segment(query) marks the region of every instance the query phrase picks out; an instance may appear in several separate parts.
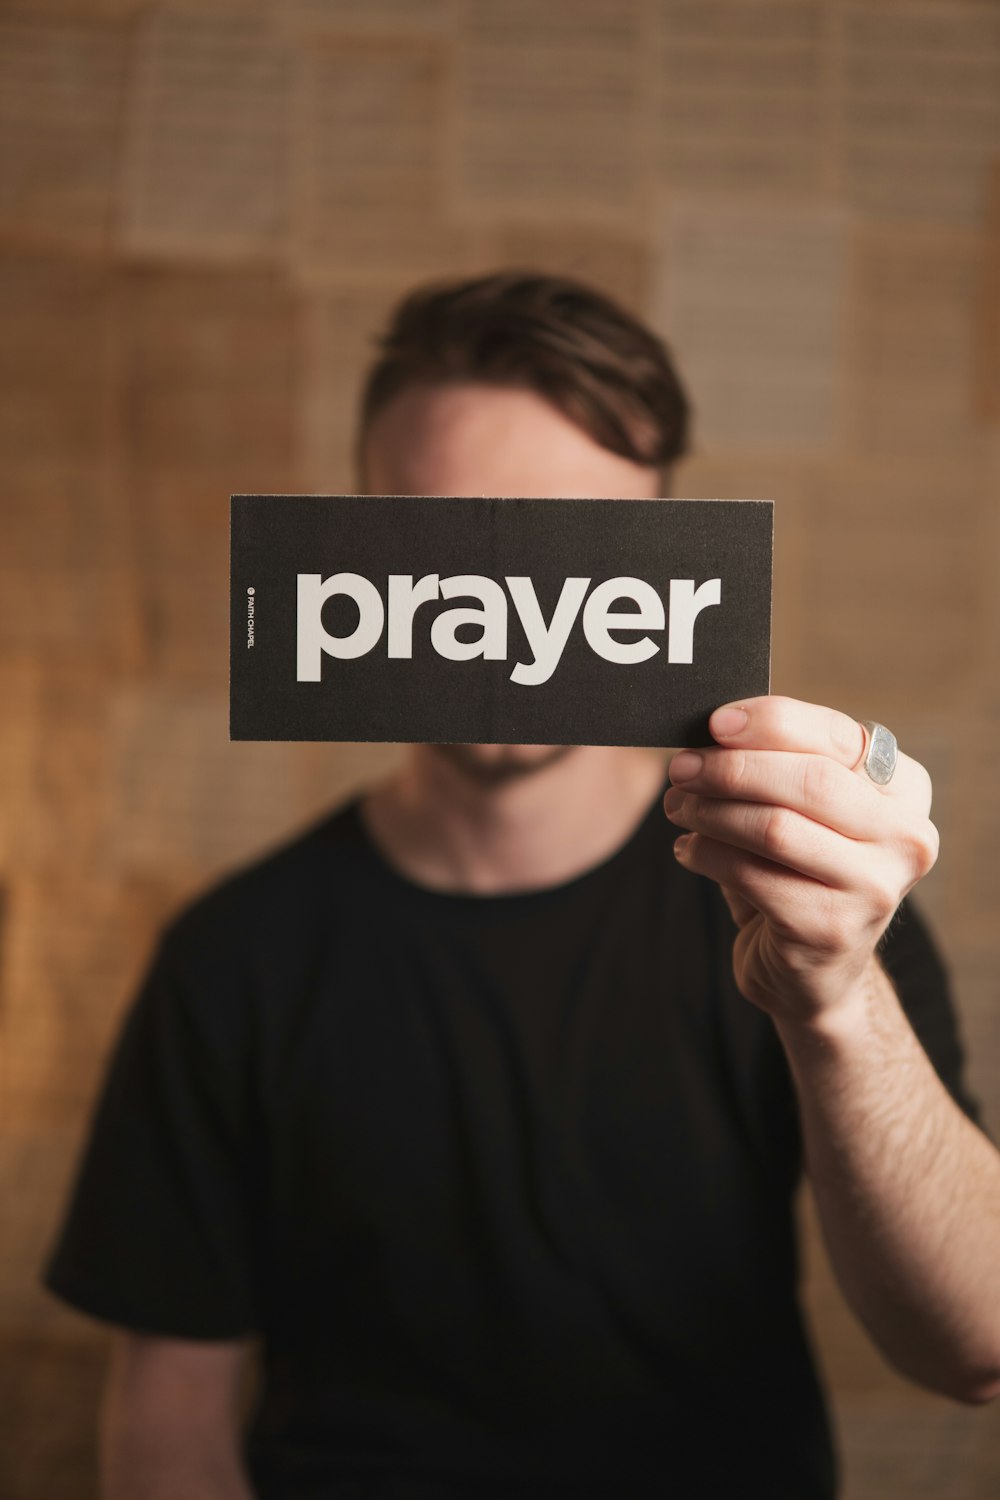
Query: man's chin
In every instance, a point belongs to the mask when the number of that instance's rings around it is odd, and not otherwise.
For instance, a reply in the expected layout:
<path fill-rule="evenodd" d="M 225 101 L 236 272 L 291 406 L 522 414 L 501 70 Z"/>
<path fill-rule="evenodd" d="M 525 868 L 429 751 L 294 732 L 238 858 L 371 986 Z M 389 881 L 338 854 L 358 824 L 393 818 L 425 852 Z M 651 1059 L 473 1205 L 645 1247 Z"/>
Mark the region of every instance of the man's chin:
<path fill-rule="evenodd" d="M 497 785 L 535 774 L 563 759 L 574 750 L 575 746 L 466 744 L 441 744 L 431 747 L 438 753 L 471 779 L 483 784 Z"/>

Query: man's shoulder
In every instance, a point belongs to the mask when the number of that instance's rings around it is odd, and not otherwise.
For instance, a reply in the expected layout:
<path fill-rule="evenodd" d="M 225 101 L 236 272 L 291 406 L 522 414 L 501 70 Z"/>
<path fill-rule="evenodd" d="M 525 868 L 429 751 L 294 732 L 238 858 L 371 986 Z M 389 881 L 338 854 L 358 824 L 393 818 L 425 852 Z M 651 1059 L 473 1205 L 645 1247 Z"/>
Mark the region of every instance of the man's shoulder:
<path fill-rule="evenodd" d="M 264 943 L 293 938 L 298 931 L 335 910 L 342 893 L 351 890 L 363 845 L 357 815 L 358 797 L 353 797 L 338 804 L 264 852 L 223 873 L 178 908 L 163 929 L 162 942 L 165 951 L 181 956 L 237 947 L 252 951 Z"/>

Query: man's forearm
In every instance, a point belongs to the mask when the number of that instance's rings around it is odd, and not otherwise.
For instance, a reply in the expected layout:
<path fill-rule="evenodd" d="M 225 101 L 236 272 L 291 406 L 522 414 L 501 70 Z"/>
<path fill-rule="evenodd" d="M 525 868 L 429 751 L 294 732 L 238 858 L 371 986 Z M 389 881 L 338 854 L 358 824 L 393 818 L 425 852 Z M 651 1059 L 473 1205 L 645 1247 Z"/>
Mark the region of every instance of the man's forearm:
<path fill-rule="evenodd" d="M 139 1334 L 122 1328 L 115 1336 L 100 1416 L 99 1449 L 102 1500 L 248 1500 L 252 1500 L 253 1489 L 245 1468 L 241 1448 L 240 1391 L 246 1352 L 243 1340 L 207 1342 Z"/>
<path fill-rule="evenodd" d="M 253 1492 L 237 1464 L 218 1455 L 198 1455 L 175 1446 L 167 1451 L 146 1448 L 119 1454 L 111 1471 L 103 1477 L 102 1500 L 156 1500 L 200 1500 L 253 1500 Z"/>
<path fill-rule="evenodd" d="M 214 1454 L 200 1454 L 172 1446 L 167 1452 L 149 1448 L 135 1449 L 119 1454 L 112 1470 L 105 1470 L 102 1487 L 103 1500 L 171 1500 L 253 1500 L 253 1492 L 241 1469 L 227 1457 Z"/>
<path fill-rule="evenodd" d="M 984 1401 L 1000 1393 L 1000 1154 L 950 1098 L 915 1036 L 882 969 L 874 962 L 856 997 L 821 1023 L 776 1023 L 790 1063 L 798 1095 L 806 1162 L 830 1259 L 847 1299 L 887 1358 L 909 1377 L 963 1401 Z"/>
<path fill-rule="evenodd" d="M 162 1435 L 156 1436 L 120 1434 L 113 1448 L 106 1448 L 103 1456 L 101 1495 L 103 1500 L 184 1500 L 253 1500 L 253 1491 L 234 1446 L 221 1433 L 215 1441 L 205 1442 L 180 1433 L 173 1441 Z"/>

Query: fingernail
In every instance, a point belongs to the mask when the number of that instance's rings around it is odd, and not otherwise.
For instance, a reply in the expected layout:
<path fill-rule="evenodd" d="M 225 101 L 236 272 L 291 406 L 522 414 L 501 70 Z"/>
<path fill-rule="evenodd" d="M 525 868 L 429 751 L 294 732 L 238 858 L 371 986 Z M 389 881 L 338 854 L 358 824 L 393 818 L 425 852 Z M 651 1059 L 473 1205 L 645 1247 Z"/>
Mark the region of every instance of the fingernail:
<path fill-rule="evenodd" d="M 664 796 L 664 806 L 667 814 L 671 814 L 677 812 L 683 803 L 685 794 L 677 788 L 671 787 Z"/>
<path fill-rule="evenodd" d="M 685 781 L 694 778 L 700 771 L 703 765 L 703 756 L 694 751 L 683 750 L 673 757 L 669 766 L 669 774 L 672 781 Z"/>
<path fill-rule="evenodd" d="M 677 838 L 674 842 L 673 848 L 675 856 L 682 859 L 687 857 L 691 836 L 690 834 L 684 834 Z"/>
<path fill-rule="evenodd" d="M 709 728 L 714 736 L 730 737 L 739 734 L 746 726 L 748 722 L 748 714 L 741 708 L 721 708 L 712 715 L 709 722 Z"/>

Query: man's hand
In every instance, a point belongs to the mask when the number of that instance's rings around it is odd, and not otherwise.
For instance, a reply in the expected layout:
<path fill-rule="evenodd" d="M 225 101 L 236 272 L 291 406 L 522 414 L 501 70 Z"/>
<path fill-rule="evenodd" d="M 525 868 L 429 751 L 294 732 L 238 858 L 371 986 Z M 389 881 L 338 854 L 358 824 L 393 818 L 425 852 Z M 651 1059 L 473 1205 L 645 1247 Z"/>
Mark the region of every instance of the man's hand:
<path fill-rule="evenodd" d="M 833 1018 L 839 1005 L 853 1005 L 875 960 L 876 946 L 903 896 L 934 865 L 939 837 L 929 818 L 932 784 L 923 766 L 901 753 L 891 783 L 877 787 L 860 767 L 866 741 L 862 725 L 841 712 L 787 698 L 766 695 L 720 708 L 711 716 L 710 729 L 718 744 L 702 751 L 681 750 L 669 765 L 673 784 L 664 801 L 668 818 L 691 833 L 677 840 L 676 853 L 683 866 L 718 881 L 740 931 L 734 947 L 734 975 L 743 994 L 779 1021 L 808 1022 Z"/>
<path fill-rule="evenodd" d="M 866 736 L 858 722 L 832 710 L 778 697 L 763 697 L 718 709 L 709 723 L 717 746 L 674 756 L 667 816 L 691 833 L 677 849 L 682 864 L 719 882 L 739 929 L 734 948 L 734 971 L 743 994 L 771 1015 L 789 1061 L 798 1101 L 805 1157 L 831 1262 L 849 1303 L 888 1358 L 911 1378 L 963 1401 L 984 1402 L 1000 1393 L 1000 1155 L 949 1096 L 918 1041 L 874 951 L 900 900 L 935 861 L 938 839 L 929 818 L 930 781 L 922 766 L 902 754 L 888 786 L 876 786 L 860 767 Z"/>

